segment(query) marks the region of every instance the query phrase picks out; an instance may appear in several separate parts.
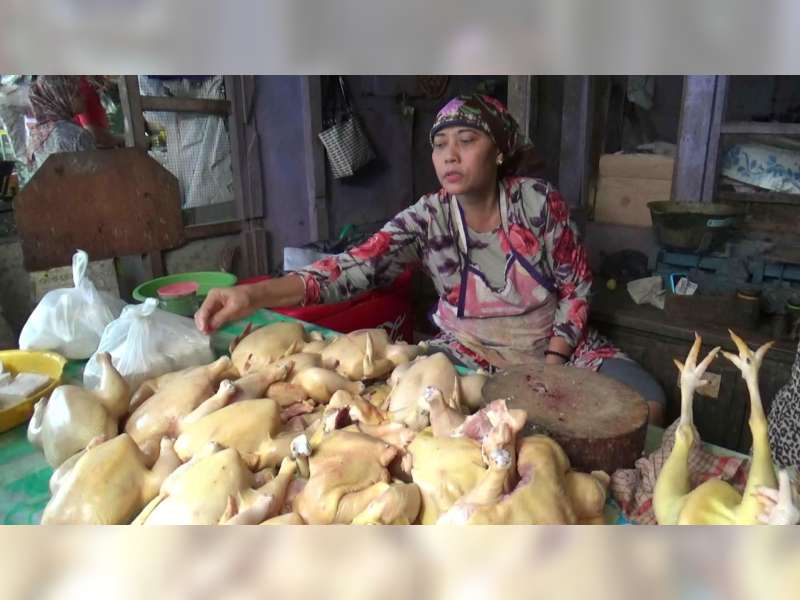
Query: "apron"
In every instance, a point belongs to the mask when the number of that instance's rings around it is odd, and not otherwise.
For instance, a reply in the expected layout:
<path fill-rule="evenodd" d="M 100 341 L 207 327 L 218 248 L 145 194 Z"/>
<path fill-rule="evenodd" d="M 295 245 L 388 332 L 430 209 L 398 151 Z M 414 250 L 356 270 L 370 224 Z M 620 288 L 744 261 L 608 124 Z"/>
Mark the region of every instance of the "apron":
<path fill-rule="evenodd" d="M 543 246 L 540 242 L 536 255 L 527 257 L 519 253 L 509 241 L 505 272 L 505 286 L 498 290 L 492 288 L 481 271 L 469 258 L 469 236 L 462 208 L 455 197 L 449 199 L 452 234 L 456 242 L 461 264 L 461 279 L 455 306 L 442 297 L 439 301 L 434 320 L 441 329 L 454 335 L 458 341 L 496 367 L 502 368 L 536 359 L 542 360 L 551 335 L 558 298 L 555 281 L 551 275 L 539 268 L 544 265 Z M 502 228 L 505 236 L 509 240 L 508 203 L 504 187 L 499 185 L 499 198 Z"/>

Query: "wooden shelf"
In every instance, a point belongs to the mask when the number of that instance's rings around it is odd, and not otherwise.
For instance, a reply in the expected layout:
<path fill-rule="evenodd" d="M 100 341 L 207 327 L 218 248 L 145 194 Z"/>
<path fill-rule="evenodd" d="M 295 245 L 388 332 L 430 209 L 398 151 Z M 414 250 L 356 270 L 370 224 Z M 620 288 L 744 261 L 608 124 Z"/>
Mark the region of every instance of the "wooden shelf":
<path fill-rule="evenodd" d="M 720 127 L 721 134 L 749 134 L 772 135 L 795 135 L 800 136 L 800 123 L 764 122 L 758 122 L 739 121 L 735 122 L 723 122 Z"/>
<path fill-rule="evenodd" d="M 717 200 L 722 202 L 745 203 L 772 204 L 781 204 L 795 206 L 800 206 L 800 194 L 796 194 L 777 192 L 741 192 L 719 191 L 717 194 Z"/>
<path fill-rule="evenodd" d="M 208 113 L 226 115 L 230 113 L 230 103 L 228 100 L 212 99 L 202 99 L 154 96 L 141 96 L 141 110 L 146 111 L 185 112 Z"/>
<path fill-rule="evenodd" d="M 191 241 L 241 233 L 243 224 L 239 221 L 227 221 L 214 223 L 186 226 L 184 229 L 186 240 Z"/>

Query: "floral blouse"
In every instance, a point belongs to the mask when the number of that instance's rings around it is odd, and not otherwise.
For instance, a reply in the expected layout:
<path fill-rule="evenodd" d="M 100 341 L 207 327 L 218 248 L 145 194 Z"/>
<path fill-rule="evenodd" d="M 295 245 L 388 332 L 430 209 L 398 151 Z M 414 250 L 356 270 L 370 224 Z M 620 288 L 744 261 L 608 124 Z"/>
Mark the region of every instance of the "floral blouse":
<path fill-rule="evenodd" d="M 437 193 L 423 196 L 418 202 L 400 213 L 367 241 L 340 254 L 320 260 L 296 272 L 304 280 L 305 292 L 304 304 L 329 303 L 340 301 L 367 290 L 388 285 L 409 266 L 422 266 L 433 281 L 441 301 L 456 305 L 460 288 L 462 263 L 456 241 L 449 203 L 456 199 L 441 190 Z M 553 281 L 557 296 L 552 334 L 563 338 L 575 350 L 572 361 L 574 365 L 598 369 L 604 357 L 619 356 L 619 351 L 588 329 L 588 300 L 592 279 L 584 248 L 580 243 L 576 227 L 569 217 L 569 209 L 559 192 L 544 181 L 530 178 L 507 178 L 502 181 L 508 202 L 508 236 L 501 227 L 497 232 L 501 247 L 508 254 L 511 248 L 535 265 L 543 275 Z M 475 357 L 469 357 L 468 366 L 485 366 Z M 443 331 L 444 340 L 454 342 L 453 338 Z"/>

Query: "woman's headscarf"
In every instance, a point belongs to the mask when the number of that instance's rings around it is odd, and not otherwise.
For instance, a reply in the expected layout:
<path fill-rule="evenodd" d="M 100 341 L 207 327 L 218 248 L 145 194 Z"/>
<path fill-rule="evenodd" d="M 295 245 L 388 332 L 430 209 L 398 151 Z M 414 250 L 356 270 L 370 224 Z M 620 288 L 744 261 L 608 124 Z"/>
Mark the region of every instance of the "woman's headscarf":
<path fill-rule="evenodd" d="M 460 125 L 480 130 L 489 136 L 503 155 L 503 162 L 498 171 L 499 177 L 516 176 L 538 176 L 541 171 L 542 162 L 535 153 L 533 146 L 502 102 L 488 95 L 471 94 L 457 96 L 448 102 L 438 113 L 430 133 L 430 141 L 432 145 L 435 134 L 443 128 Z"/>
<path fill-rule="evenodd" d="M 34 84 L 32 84 L 29 93 L 29 99 L 32 115 L 36 122 L 30 128 L 28 144 L 28 161 L 32 164 L 34 155 L 43 145 L 59 121 L 72 121 L 74 114 L 72 100 L 79 92 L 80 76 L 39 76 Z"/>

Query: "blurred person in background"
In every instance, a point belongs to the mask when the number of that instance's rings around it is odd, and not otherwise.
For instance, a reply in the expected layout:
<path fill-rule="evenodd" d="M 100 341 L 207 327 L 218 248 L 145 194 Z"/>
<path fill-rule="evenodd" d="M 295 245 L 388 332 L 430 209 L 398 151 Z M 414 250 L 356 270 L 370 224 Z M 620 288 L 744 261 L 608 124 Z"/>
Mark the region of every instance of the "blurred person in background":
<path fill-rule="evenodd" d="M 379 286 L 388 285 L 410 265 L 422 265 L 433 280 L 440 298 L 434 320 L 442 333 L 428 343 L 432 350 L 444 352 L 456 364 L 472 369 L 500 369 L 536 361 L 592 369 L 635 388 L 649 404 L 651 423 L 661 424 L 666 398 L 655 379 L 587 325 L 592 277 L 579 235 L 562 195 L 546 181 L 530 176 L 537 163 L 533 147 L 505 106 L 493 97 L 475 94 L 455 98 L 439 111 L 430 134 L 433 165 L 442 187 L 399 214 L 364 244 L 314 263 L 286 276 L 247 286 L 211 290 L 195 318 L 199 330 L 209 333 L 230 320 L 244 318 L 256 309 L 337 302 Z"/>
<path fill-rule="evenodd" d="M 74 122 L 74 117 L 86 111 L 86 102 L 80 88 L 80 77 L 76 76 L 38 76 L 30 89 L 29 98 L 31 117 L 27 122 L 29 133 L 27 147 L 28 163 L 32 170 L 38 169 L 50 154 L 65 152 L 76 152 L 96 149 L 95 139 L 90 132 Z"/>
<path fill-rule="evenodd" d="M 100 91 L 107 88 L 109 84 L 107 78 L 96 76 L 80 76 L 79 90 L 84 100 L 84 110 L 75 116 L 75 122 L 91 133 L 95 139 L 95 143 L 98 148 L 109 148 L 122 147 L 125 143 L 123 138 L 111 132 L 108 116 L 101 100 Z"/>

